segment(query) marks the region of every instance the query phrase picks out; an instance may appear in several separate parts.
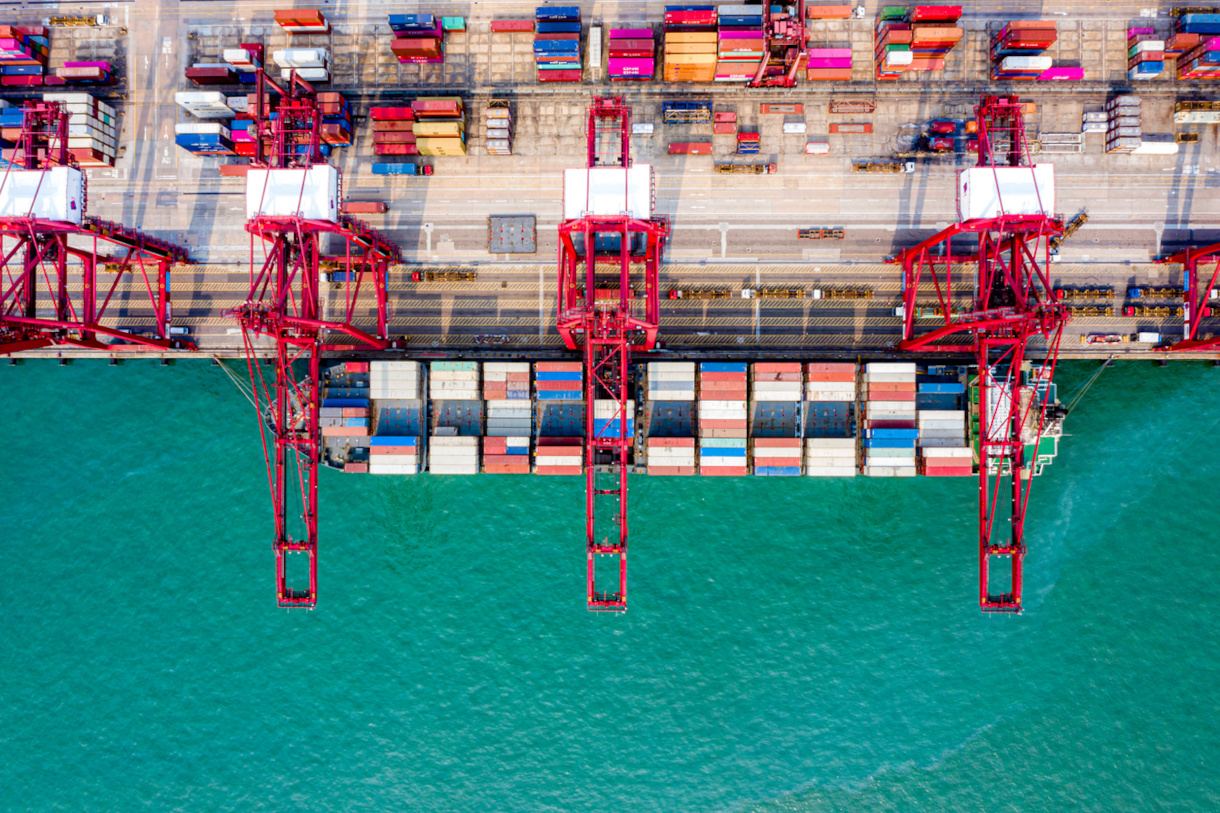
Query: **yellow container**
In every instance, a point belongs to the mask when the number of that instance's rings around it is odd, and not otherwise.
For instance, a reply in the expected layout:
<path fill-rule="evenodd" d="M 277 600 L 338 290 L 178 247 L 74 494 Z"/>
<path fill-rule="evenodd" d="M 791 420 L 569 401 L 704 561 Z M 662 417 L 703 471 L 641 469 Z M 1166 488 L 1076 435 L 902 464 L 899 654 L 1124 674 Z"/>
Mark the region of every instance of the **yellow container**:
<path fill-rule="evenodd" d="M 665 58 L 666 65 L 705 65 L 710 64 L 714 66 L 717 61 L 717 55 L 714 49 L 711 53 L 676 54 L 666 53 Z"/>
<path fill-rule="evenodd" d="M 447 157 L 454 156 L 462 156 L 466 154 L 466 147 L 464 141 L 459 138 L 428 137 L 426 138 L 417 138 L 416 145 L 419 155 Z"/>
<path fill-rule="evenodd" d="M 666 33 L 665 38 L 665 42 L 667 46 L 671 43 L 716 43 L 718 38 L 717 32 L 712 31 L 708 32 L 674 32 Z"/>
<path fill-rule="evenodd" d="M 460 121 L 416 121 L 412 130 L 418 138 L 423 137 L 460 137 L 464 135 L 464 123 Z"/>

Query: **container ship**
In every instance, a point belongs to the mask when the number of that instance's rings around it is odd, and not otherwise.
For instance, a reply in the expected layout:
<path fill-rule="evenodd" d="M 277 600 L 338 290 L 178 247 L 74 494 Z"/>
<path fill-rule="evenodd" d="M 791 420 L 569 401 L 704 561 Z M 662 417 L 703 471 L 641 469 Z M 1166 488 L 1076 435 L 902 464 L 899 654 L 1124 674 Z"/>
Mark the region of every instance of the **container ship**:
<path fill-rule="evenodd" d="M 630 442 L 628 473 L 655 476 L 737 476 L 886 477 L 978 475 L 981 464 L 980 441 L 987 415 L 1017 415 L 1031 474 L 1036 475 L 1056 457 L 1065 413 L 1041 366 L 1028 362 L 1017 377 L 992 369 L 987 372 L 999 381 L 1018 380 L 1017 404 L 1002 403 L 1013 395 L 1003 387 L 987 387 L 989 403 L 981 403 L 978 366 L 908 362 L 641 361 L 630 366 L 626 412 L 595 400 L 592 421 L 586 413 L 584 365 L 568 361 L 511 362 L 362 360 L 333 363 L 324 369 L 320 418 L 324 466 L 346 472 L 378 475 L 495 474 L 579 475 L 600 462 L 586 451 L 589 437 L 619 437 L 622 419 Z"/>

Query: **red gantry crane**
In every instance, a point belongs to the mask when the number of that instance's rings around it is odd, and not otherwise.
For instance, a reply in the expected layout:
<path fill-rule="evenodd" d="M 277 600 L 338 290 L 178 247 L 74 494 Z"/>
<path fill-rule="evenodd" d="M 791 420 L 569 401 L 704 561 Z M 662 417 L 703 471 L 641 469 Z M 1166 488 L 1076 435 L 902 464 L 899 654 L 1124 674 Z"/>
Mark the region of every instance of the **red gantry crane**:
<path fill-rule="evenodd" d="M 1181 264 L 1183 268 L 1183 338 L 1175 343 L 1157 349 L 1167 352 L 1196 352 L 1214 350 L 1220 346 L 1220 334 L 1205 336 L 1200 335 L 1199 330 L 1203 318 L 1210 313 L 1209 301 L 1220 275 L 1220 243 L 1207 246 L 1187 249 L 1164 258 L 1160 262 Z M 1199 287 L 1200 270 L 1208 279 L 1207 285 Z"/>
<path fill-rule="evenodd" d="M 631 449 L 628 376 L 632 353 L 650 351 L 655 345 L 659 328 L 659 270 L 669 222 L 653 215 L 654 192 L 652 166 L 632 164 L 630 153 L 631 109 L 617 98 L 594 98 L 587 120 L 588 154 L 587 167 L 564 172 L 564 219 L 559 226 L 557 327 L 568 349 L 584 351 L 586 451 L 587 608 L 597 611 L 624 611 L 626 607 L 626 562 L 628 537 L 627 474 Z M 642 270 L 644 299 L 642 314 L 632 301 L 632 267 Z M 616 586 L 599 589 L 598 562 L 606 558 L 617 567 L 606 578 Z M 597 415 L 596 403 L 610 404 L 604 415 Z"/>
<path fill-rule="evenodd" d="M 1020 101 L 1016 96 L 985 96 L 977 109 L 978 164 L 958 175 L 958 205 L 960 222 L 899 253 L 892 261 L 903 264 L 903 338 L 896 348 L 903 351 L 974 353 L 978 367 L 978 405 L 980 605 L 985 612 L 1020 612 L 1022 608 L 1022 561 L 1026 551 L 1025 520 L 1037 446 L 1048 426 L 1047 400 L 1068 311 L 1054 300 L 1049 273 L 1049 239 L 1063 230 L 1054 216 L 1053 166 L 1030 164 Z M 918 295 L 933 290 L 945 324 L 917 336 L 915 318 Z M 1044 358 L 1038 377 L 1022 375 L 1034 339 L 1045 341 Z M 1005 556 L 1011 561 L 1007 587 L 992 589 L 992 558 Z M 954 296 L 971 294 L 973 305 L 955 314 Z M 1008 504 L 1000 502 L 1006 492 Z"/>
<path fill-rule="evenodd" d="M 339 214 L 341 177 L 322 155 L 321 129 L 322 117 L 314 89 L 294 73 L 281 85 L 259 70 L 253 116 L 256 150 L 247 178 L 247 231 L 251 238 L 249 287 L 246 302 L 226 314 L 240 323 L 264 446 L 274 515 L 278 604 L 283 607 L 315 607 L 317 594 L 318 472 L 320 457 L 320 352 L 357 346 L 378 350 L 394 346 L 388 339 L 387 279 L 390 264 L 400 261 L 400 251 L 388 239 L 351 217 Z M 345 270 L 341 301 L 329 302 L 330 318 L 324 316 L 322 263 Z M 355 326 L 358 296 L 371 287 L 375 297 L 376 336 Z M 299 586 L 304 579 L 288 577 L 290 554 L 303 554 L 307 562 L 307 586 Z M 299 499 L 300 528 L 290 528 L 289 503 Z M 347 337 L 343 344 L 325 344 L 328 334 Z M 329 241 L 339 251 L 323 254 Z M 266 347 L 256 344 L 260 338 L 270 340 Z"/>
<path fill-rule="evenodd" d="M 791 88 L 796 86 L 798 72 L 808 61 L 806 14 L 805 0 L 797 0 L 786 5 L 785 11 L 774 11 L 775 6 L 765 1 L 761 7 L 764 25 L 765 48 L 763 60 L 754 78 L 746 84 L 750 87 L 778 87 Z"/>
<path fill-rule="evenodd" d="M 194 342 L 170 337 L 172 314 L 169 290 L 170 266 L 190 261 L 185 249 L 138 231 L 85 215 L 87 204 L 86 178 L 68 147 L 68 112 L 59 103 L 35 101 L 24 104 L 21 132 L 5 168 L 0 171 L 0 355 L 56 346 L 105 351 L 194 350 Z M 101 324 L 126 277 L 139 273 L 155 322 L 152 336 Z M 123 307 L 132 308 L 134 300 L 126 300 Z"/>

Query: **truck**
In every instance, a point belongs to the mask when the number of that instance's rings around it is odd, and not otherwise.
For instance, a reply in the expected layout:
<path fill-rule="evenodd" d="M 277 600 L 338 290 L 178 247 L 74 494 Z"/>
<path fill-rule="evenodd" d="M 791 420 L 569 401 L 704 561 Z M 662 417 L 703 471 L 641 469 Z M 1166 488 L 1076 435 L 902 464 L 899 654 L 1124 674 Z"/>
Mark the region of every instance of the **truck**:
<path fill-rule="evenodd" d="M 1181 316 L 1184 309 L 1180 306 L 1158 306 L 1128 305 L 1123 308 L 1123 315 L 1127 317 L 1166 317 Z M 1204 308 L 1204 316 L 1209 316 L 1212 308 Z"/>
<path fill-rule="evenodd" d="M 1166 286 L 1141 286 L 1139 287 L 1130 287 L 1127 291 L 1127 297 L 1131 299 L 1150 298 L 1173 298 L 1182 297 L 1184 293 L 1182 287 Z"/>
<path fill-rule="evenodd" d="M 772 163 L 766 164 L 741 164 L 719 163 L 715 165 L 715 172 L 718 174 L 777 174 L 777 164 Z"/>
<path fill-rule="evenodd" d="M 808 229 L 798 229 L 798 239 L 844 239 L 844 228 L 810 228 Z"/>
<path fill-rule="evenodd" d="M 474 281 L 477 277 L 477 272 L 473 270 L 452 270 L 450 271 L 412 271 L 411 278 L 413 282 L 463 281 Z"/>
<path fill-rule="evenodd" d="M 1110 317 L 1114 316 L 1114 308 L 1111 306 L 1068 306 L 1066 310 L 1074 316 L 1085 317 Z"/>
<path fill-rule="evenodd" d="M 1054 288 L 1054 298 L 1058 301 L 1086 299 L 1101 299 L 1112 298 L 1114 294 L 1114 288 L 1107 286 L 1065 286 Z"/>
<path fill-rule="evenodd" d="M 1071 236 L 1082 226 L 1089 221 L 1087 211 L 1082 211 L 1066 224 L 1062 233 L 1054 236 L 1048 242 L 1049 248 L 1052 253 L 1057 253 L 1059 248 L 1065 240 Z"/>
<path fill-rule="evenodd" d="M 748 289 L 742 289 L 742 298 L 775 299 L 802 299 L 807 298 L 807 294 L 803 288 L 793 288 L 769 287 L 768 288 Z"/>
<path fill-rule="evenodd" d="M 1114 333 L 1094 333 L 1081 335 L 1081 343 L 1087 345 L 1105 345 L 1126 343 L 1129 339 L 1126 335 Z"/>
<path fill-rule="evenodd" d="M 814 299 L 839 300 L 849 300 L 872 299 L 874 295 L 872 288 L 837 288 L 833 289 L 814 289 L 810 291 L 810 298 Z"/>
<path fill-rule="evenodd" d="M 852 162 L 852 172 L 885 173 L 901 173 L 910 174 L 915 171 L 915 163 L 910 161 L 902 162 L 865 162 Z"/>
<path fill-rule="evenodd" d="M 943 318 L 945 316 L 943 308 L 939 305 L 935 306 L 916 306 L 915 313 L 915 319 Z M 963 308 L 959 306 L 951 306 L 950 311 L 950 316 L 957 316 L 961 315 L 965 312 Z"/>

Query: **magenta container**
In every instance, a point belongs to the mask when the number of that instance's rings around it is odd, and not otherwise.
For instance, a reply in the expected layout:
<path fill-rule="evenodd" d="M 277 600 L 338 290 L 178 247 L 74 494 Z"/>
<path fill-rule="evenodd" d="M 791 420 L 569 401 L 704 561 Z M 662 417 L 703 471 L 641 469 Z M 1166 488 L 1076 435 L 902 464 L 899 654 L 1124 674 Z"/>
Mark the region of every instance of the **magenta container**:
<path fill-rule="evenodd" d="M 655 34 L 652 28 L 644 28 L 642 29 L 611 29 L 609 35 L 609 39 L 653 39 Z"/>
<path fill-rule="evenodd" d="M 105 71 L 110 71 L 110 62 L 96 62 L 64 62 L 64 68 L 96 68 Z"/>
<path fill-rule="evenodd" d="M 608 71 L 610 76 L 651 76 L 654 72 L 654 61 L 650 59 L 626 58 L 609 58 L 608 63 Z"/>
<path fill-rule="evenodd" d="M 851 48 L 816 48 L 812 49 L 808 49 L 808 55 L 810 59 L 846 59 L 850 60 L 852 53 Z"/>
<path fill-rule="evenodd" d="M 1136 36 L 1145 35 L 1151 35 L 1155 34 L 1155 29 L 1150 27 L 1133 27 L 1127 29 L 1128 38 L 1132 38 Z"/>
<path fill-rule="evenodd" d="M 850 57 L 847 58 L 829 58 L 809 59 L 807 67 L 810 69 L 850 69 L 853 65 Z"/>
<path fill-rule="evenodd" d="M 1058 80 L 1079 81 L 1084 79 L 1084 69 L 1079 67 L 1054 67 L 1042 72 L 1038 77 L 1038 81 L 1053 81 Z"/>

